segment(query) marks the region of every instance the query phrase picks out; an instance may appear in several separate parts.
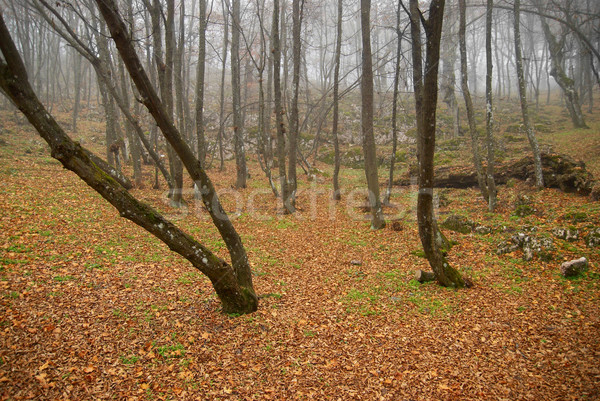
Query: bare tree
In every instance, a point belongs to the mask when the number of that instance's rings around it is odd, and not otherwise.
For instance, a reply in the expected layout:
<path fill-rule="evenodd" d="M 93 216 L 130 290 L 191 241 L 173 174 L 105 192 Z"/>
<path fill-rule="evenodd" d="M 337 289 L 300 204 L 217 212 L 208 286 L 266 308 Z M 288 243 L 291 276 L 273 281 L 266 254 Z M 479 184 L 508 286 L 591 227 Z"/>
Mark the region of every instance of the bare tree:
<path fill-rule="evenodd" d="M 360 8 L 362 47 L 362 64 L 361 97 L 362 102 L 361 113 L 361 128 L 363 140 L 363 150 L 365 162 L 365 172 L 367 181 L 368 193 L 368 198 L 371 211 L 371 229 L 380 229 L 385 227 L 385 223 L 380 198 L 375 143 L 374 139 L 373 114 L 373 74 L 370 29 L 371 31 L 370 16 L 371 0 L 361 0 L 360 4 Z"/>
<path fill-rule="evenodd" d="M 541 16 L 540 18 L 544 35 L 547 42 L 551 61 L 551 67 L 550 74 L 561 88 L 565 98 L 565 102 L 573 124 L 574 128 L 587 128 L 582 111 L 578 93 L 574 86 L 574 80 L 568 77 L 563 68 L 565 55 L 564 47 L 567 36 L 566 28 L 563 26 L 561 33 L 557 36 L 552 32 L 548 23 L 545 17 Z M 541 5 L 538 0 L 537 6 L 540 13 L 543 13 Z"/>

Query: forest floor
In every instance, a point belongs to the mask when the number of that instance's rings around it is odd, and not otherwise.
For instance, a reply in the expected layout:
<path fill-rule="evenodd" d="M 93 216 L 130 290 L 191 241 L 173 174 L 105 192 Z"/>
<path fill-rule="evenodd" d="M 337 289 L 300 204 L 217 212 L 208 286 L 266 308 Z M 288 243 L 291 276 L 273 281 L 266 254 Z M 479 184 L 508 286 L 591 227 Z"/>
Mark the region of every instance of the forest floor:
<path fill-rule="evenodd" d="M 428 269 L 421 253 L 414 213 L 416 188 L 395 188 L 387 217 L 398 219 L 396 226 L 373 232 L 358 206 L 364 201 L 364 178 L 362 170 L 342 169 L 343 200 L 336 204 L 330 201 L 330 166 L 321 163 L 315 181 L 300 176 L 299 213 L 289 217 L 277 213 L 278 207 L 258 166 L 250 162 L 252 177 L 246 190 L 233 191 L 235 165 L 228 161 L 226 172 L 209 171 L 248 250 L 260 303 L 257 313 L 235 317 L 222 314 L 209 281 L 159 241 L 122 217 L 93 191 L 49 156 L 46 146 L 21 117 L 5 111 L 1 113 L 0 154 L 0 399 L 219 399 L 242 400 L 289 399 L 458 400 L 599 400 L 600 392 L 600 250 L 585 245 L 584 235 L 600 224 L 600 203 L 550 188 L 538 192 L 522 181 L 499 187 L 499 210 L 489 214 L 476 189 L 444 191 L 438 216 L 458 213 L 495 230 L 488 234 L 444 232 L 456 244 L 449 253 L 449 261 L 476 284 L 473 288 L 456 291 L 412 280 L 415 269 Z M 223 241 L 189 190 L 187 211 L 173 210 L 165 200 L 165 191 L 147 187 L 131 191 L 166 214 L 219 255 L 228 258 Z M 586 161 L 597 177 L 600 173 L 600 120 L 596 117 L 589 130 L 568 130 L 565 123 L 539 133 L 542 143 Z M 524 261 L 520 250 L 499 257 L 495 247 L 518 231 L 553 238 L 552 259 Z M 81 122 L 81 133 L 74 136 L 101 153 L 102 123 L 92 119 Z M 590 260 L 588 272 L 576 279 L 561 278 L 560 263 L 582 256 Z M 523 217 L 515 216 L 515 199 L 524 193 L 530 198 L 533 214 Z M 552 237 L 551 230 L 557 227 L 579 229 L 579 239 L 571 242 Z M 526 151 L 526 141 L 509 139 L 522 134 L 502 131 L 503 138 Z M 146 182 L 150 184 L 153 172 L 145 165 Z"/>

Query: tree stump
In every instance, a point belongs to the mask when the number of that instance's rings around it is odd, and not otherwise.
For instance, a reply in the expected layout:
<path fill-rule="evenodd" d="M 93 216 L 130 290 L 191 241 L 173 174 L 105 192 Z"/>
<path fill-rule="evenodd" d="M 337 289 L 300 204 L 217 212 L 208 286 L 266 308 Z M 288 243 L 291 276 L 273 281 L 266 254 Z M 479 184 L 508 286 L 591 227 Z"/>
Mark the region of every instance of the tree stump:
<path fill-rule="evenodd" d="M 415 273 L 415 280 L 419 282 L 419 283 L 423 283 L 433 281 L 435 280 L 435 276 L 434 272 L 419 270 L 418 269 Z"/>

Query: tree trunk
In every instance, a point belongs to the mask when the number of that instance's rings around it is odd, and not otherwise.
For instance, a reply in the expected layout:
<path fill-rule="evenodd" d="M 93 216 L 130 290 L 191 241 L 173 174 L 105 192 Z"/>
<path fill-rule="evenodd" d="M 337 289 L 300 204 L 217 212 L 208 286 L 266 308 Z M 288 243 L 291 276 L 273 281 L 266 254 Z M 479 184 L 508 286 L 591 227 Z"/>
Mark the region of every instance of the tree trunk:
<path fill-rule="evenodd" d="M 175 7 L 174 0 L 167 0 L 167 11 L 165 29 L 165 61 L 162 67 L 164 71 L 163 77 L 164 81 L 161 92 L 161 98 L 165 105 L 166 110 L 172 120 L 174 116 L 174 98 L 173 94 L 174 64 L 176 43 L 175 36 L 175 17 L 174 12 Z M 167 151 L 171 170 L 171 174 L 174 180 L 175 187 L 171 195 L 171 205 L 175 207 L 182 207 L 185 203 L 183 200 L 183 166 L 181 161 L 172 147 L 167 143 Z M 156 13 L 160 11 L 160 5 L 157 0 L 157 9 Z"/>
<path fill-rule="evenodd" d="M 198 32 L 199 36 L 198 41 L 198 61 L 196 79 L 196 103 L 195 108 L 196 120 L 197 152 L 200 162 L 204 165 L 206 158 L 206 144 L 204 128 L 203 107 L 204 109 L 204 91 L 206 44 L 206 0 L 199 0 L 199 27 Z"/>
<path fill-rule="evenodd" d="M 539 147 L 533 126 L 530 121 L 527 101 L 526 86 L 525 78 L 523 72 L 523 65 L 521 45 L 520 22 L 520 0 L 514 0 L 514 31 L 515 53 L 515 60 L 518 82 L 519 94 L 524 127 L 532 150 L 536 175 L 536 186 L 540 189 L 544 187 L 544 182 L 543 178 L 541 156 Z"/>
<path fill-rule="evenodd" d="M 277 136 L 277 145 L 278 163 L 280 186 L 280 194 L 282 202 L 282 208 L 285 213 L 292 213 L 294 210 L 288 201 L 289 197 L 286 169 L 285 134 L 285 128 L 283 118 L 281 80 L 281 55 L 279 25 L 279 0 L 273 0 L 273 7 L 272 32 L 272 44 L 273 62 L 274 66 L 273 71 L 274 101 L 274 111 L 276 116 Z"/>
<path fill-rule="evenodd" d="M 468 69 L 467 62 L 466 39 L 465 30 L 466 32 L 466 0 L 458 0 L 460 16 L 459 19 L 459 35 L 460 55 L 461 77 L 461 86 L 464 99 L 469 128 L 473 157 L 473 161 L 481 194 L 485 201 L 488 202 L 488 189 L 484 175 L 483 168 L 479 151 L 479 137 L 475 120 L 473 104 L 468 84 Z"/>
<path fill-rule="evenodd" d="M 486 134 L 487 156 L 487 170 L 488 206 L 489 211 L 494 212 L 496 205 L 496 187 L 494 179 L 494 162 L 493 115 L 493 109 L 492 98 L 493 94 L 492 79 L 492 61 L 491 36 L 493 16 L 493 0 L 487 0 L 486 17 Z"/>
<path fill-rule="evenodd" d="M 397 115 L 399 91 L 400 62 L 402 55 L 402 33 L 400 29 L 400 7 L 397 10 L 396 30 L 397 38 L 397 46 L 395 68 L 394 73 L 392 111 L 392 151 L 391 155 L 388 185 L 383 201 L 383 204 L 388 205 L 390 204 L 391 193 L 393 184 L 395 163 L 397 148 Z"/>
<path fill-rule="evenodd" d="M 72 115 L 72 129 L 73 133 L 77 133 L 77 121 L 80 109 L 81 93 L 82 72 L 81 57 L 76 51 L 73 52 L 74 64 L 74 99 Z"/>
<path fill-rule="evenodd" d="M 233 110 L 233 121 L 234 143 L 237 177 L 235 186 L 238 188 L 246 188 L 247 171 L 244 144 L 243 133 L 244 128 L 242 119 L 241 102 L 240 65 L 240 33 L 241 29 L 240 22 L 240 0 L 232 0 L 232 30 L 231 53 L 232 98 Z"/>
<path fill-rule="evenodd" d="M 338 132 L 339 110 L 339 91 L 340 69 L 341 44 L 342 40 L 343 10 L 343 0 L 338 0 L 337 5 L 337 21 L 336 25 L 337 33 L 336 37 L 334 77 L 333 88 L 333 112 L 332 131 L 334 150 L 333 192 L 333 200 L 341 200 L 341 192 L 339 183 L 340 159 L 340 154 Z"/>
<path fill-rule="evenodd" d="M 434 171 L 433 166 L 435 147 L 438 67 L 440 56 L 441 29 L 443 20 L 444 0 L 431 0 L 429 11 L 429 18 L 423 22 L 426 35 L 426 53 L 425 74 L 423 78 L 420 11 L 417 0 L 410 0 L 410 12 L 413 62 L 413 82 L 415 94 L 415 107 L 417 119 L 419 169 L 418 173 L 419 191 L 417 201 L 417 216 L 419 228 L 419 234 L 425 254 L 440 285 L 451 287 L 460 288 L 465 286 L 465 282 L 458 271 L 450 266 L 442 253 L 436 240 L 438 228 L 434 218 L 433 203 L 433 187 Z"/>
<path fill-rule="evenodd" d="M 371 211 L 371 229 L 380 229 L 385 227 L 385 223 L 380 198 L 377 165 L 375 143 L 373 129 L 373 74 L 370 31 L 371 27 L 370 20 L 370 14 L 371 0 L 361 0 L 360 4 L 361 22 L 362 50 L 362 68 L 361 91 L 362 106 L 361 109 L 361 128 L 363 139 L 363 150 L 365 161 L 365 171 L 367 182 L 369 203 Z"/>
<path fill-rule="evenodd" d="M 218 142 L 220 162 L 220 171 L 225 171 L 223 142 L 225 119 L 225 81 L 228 50 L 229 18 L 229 9 L 227 0 L 222 0 L 222 9 L 224 17 L 224 26 L 223 43 L 220 86 L 219 117 L 219 127 L 217 140 Z"/>
<path fill-rule="evenodd" d="M 289 147 L 289 172 L 288 176 L 289 184 L 289 204 L 291 209 L 295 209 L 295 200 L 297 188 L 297 174 L 296 170 L 297 160 L 297 145 L 299 133 L 299 114 L 298 105 L 301 61 L 301 31 L 303 0 L 293 0 L 292 9 L 293 26 L 292 31 L 293 74 L 292 81 L 292 97 L 290 118 Z"/>

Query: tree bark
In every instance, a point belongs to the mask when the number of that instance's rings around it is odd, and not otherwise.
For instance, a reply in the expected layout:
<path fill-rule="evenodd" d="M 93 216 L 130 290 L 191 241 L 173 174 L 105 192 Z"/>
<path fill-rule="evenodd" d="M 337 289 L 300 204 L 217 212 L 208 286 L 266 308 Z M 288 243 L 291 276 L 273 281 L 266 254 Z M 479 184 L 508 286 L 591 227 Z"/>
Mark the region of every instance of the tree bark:
<path fill-rule="evenodd" d="M 536 175 L 536 186 L 540 189 L 544 187 L 544 183 L 542 169 L 541 154 L 533 126 L 530 121 L 527 101 L 526 84 L 523 69 L 523 63 L 521 46 L 520 21 L 520 0 L 514 0 L 514 30 L 515 62 L 517 74 L 519 94 L 524 128 L 526 132 L 533 155 L 534 163 L 534 167 Z"/>
<path fill-rule="evenodd" d="M 435 221 L 433 207 L 433 186 L 434 172 L 433 165 L 435 149 L 436 119 L 436 113 L 438 90 L 437 82 L 440 53 L 441 30 L 443 20 L 444 0 L 432 0 L 429 9 L 429 17 L 426 21 L 422 16 L 417 0 L 410 0 L 410 17 L 412 44 L 413 68 L 413 82 L 415 94 L 415 106 L 417 121 L 418 137 L 417 141 L 419 165 L 418 175 L 419 191 L 417 201 L 417 216 L 419 228 L 419 234 L 425 254 L 439 284 L 448 287 L 460 288 L 465 286 L 465 282 L 458 271 L 450 266 L 446 260 L 436 240 L 438 228 Z M 426 51 L 425 74 L 423 77 L 421 33 L 421 18 L 426 36 Z"/>
<path fill-rule="evenodd" d="M 371 0 L 361 0 L 360 4 L 361 22 L 362 52 L 362 68 L 361 91 L 362 106 L 361 109 L 361 128 L 363 139 L 363 150 L 365 161 L 365 171 L 368 189 L 368 196 L 371 213 L 371 229 L 380 229 L 385 227 L 385 223 L 380 198 L 375 143 L 374 139 L 373 114 L 373 73 L 370 30 L 371 29 L 370 16 Z"/>

